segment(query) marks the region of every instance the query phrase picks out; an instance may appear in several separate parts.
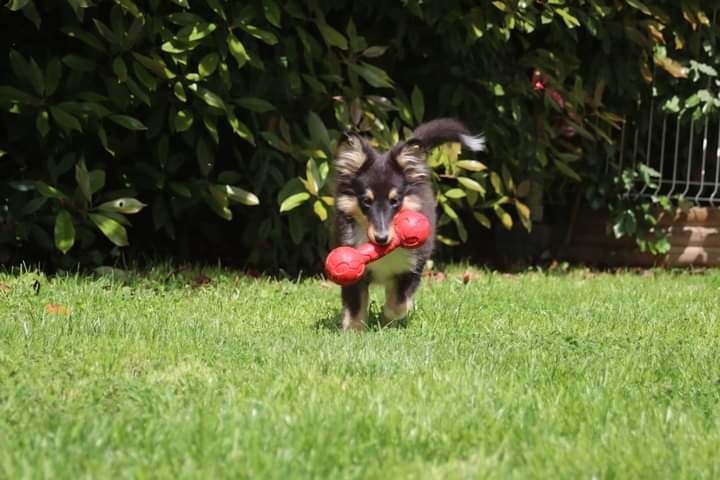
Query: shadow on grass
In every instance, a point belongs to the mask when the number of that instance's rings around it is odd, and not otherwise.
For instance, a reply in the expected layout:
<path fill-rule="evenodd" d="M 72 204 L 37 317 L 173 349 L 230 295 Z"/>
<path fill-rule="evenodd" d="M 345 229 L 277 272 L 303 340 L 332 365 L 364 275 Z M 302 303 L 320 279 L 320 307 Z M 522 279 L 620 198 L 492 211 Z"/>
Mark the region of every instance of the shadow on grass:
<path fill-rule="evenodd" d="M 404 318 L 394 321 L 387 325 L 382 325 L 382 314 L 372 301 L 369 311 L 367 329 L 369 331 L 378 331 L 382 329 L 389 328 L 405 329 L 408 325 L 409 319 L 412 315 L 412 313 Z M 337 332 L 342 332 L 342 311 L 337 311 L 319 319 L 314 322 L 313 327 L 316 330 L 325 330 Z"/>

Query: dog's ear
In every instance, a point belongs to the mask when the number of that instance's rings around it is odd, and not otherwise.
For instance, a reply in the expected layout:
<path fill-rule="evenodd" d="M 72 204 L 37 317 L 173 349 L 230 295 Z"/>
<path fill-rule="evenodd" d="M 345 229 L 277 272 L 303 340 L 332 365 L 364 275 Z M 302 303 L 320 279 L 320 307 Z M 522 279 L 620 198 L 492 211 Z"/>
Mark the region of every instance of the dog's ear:
<path fill-rule="evenodd" d="M 427 161 L 427 152 L 419 142 L 411 140 L 402 144 L 393 157 L 394 160 L 401 170 L 408 181 L 427 181 L 430 177 L 430 170 Z"/>
<path fill-rule="evenodd" d="M 368 157 L 365 146 L 364 140 L 355 133 L 346 132 L 343 139 L 339 143 L 335 160 L 335 168 L 339 176 L 352 176 L 368 161 Z"/>

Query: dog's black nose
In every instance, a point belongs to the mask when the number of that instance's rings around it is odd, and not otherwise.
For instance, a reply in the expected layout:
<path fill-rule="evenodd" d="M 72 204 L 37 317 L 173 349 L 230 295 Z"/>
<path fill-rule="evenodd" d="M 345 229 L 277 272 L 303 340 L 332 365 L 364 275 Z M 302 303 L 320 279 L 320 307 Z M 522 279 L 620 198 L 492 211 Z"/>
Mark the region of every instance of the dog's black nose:
<path fill-rule="evenodd" d="M 378 234 L 376 233 L 374 237 L 375 239 L 375 243 L 381 246 L 387 245 L 389 241 L 389 237 L 388 234 Z"/>

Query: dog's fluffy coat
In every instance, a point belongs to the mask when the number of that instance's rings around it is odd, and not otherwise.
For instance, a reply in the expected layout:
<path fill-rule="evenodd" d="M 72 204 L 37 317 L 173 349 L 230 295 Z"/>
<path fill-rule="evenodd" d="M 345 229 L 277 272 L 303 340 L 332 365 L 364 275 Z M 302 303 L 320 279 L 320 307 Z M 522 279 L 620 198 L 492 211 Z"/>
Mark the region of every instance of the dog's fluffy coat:
<path fill-rule="evenodd" d="M 362 330 L 366 327 L 368 303 L 368 286 L 371 281 L 385 286 L 386 299 L 383 311 L 383 324 L 387 325 L 405 316 L 412 305 L 412 298 L 419 284 L 423 267 L 433 252 L 436 215 L 436 204 L 426 156 L 431 149 L 444 142 L 459 142 L 475 152 L 484 149 L 484 139 L 480 136 L 472 136 L 463 124 L 453 119 L 438 119 L 420 125 L 407 141 L 397 143 L 389 151 L 381 153 L 372 148 L 363 137 L 348 133 L 346 140 L 339 145 L 335 163 L 335 201 L 336 209 L 335 226 L 336 244 L 341 245 L 358 245 L 369 240 L 380 245 L 388 243 L 393 238 L 392 219 L 399 209 L 417 210 L 427 216 L 433 227 L 433 233 L 428 241 L 418 250 L 397 249 L 390 254 L 368 265 L 365 277 L 356 284 L 342 288 L 343 317 L 342 322 L 344 329 Z"/>

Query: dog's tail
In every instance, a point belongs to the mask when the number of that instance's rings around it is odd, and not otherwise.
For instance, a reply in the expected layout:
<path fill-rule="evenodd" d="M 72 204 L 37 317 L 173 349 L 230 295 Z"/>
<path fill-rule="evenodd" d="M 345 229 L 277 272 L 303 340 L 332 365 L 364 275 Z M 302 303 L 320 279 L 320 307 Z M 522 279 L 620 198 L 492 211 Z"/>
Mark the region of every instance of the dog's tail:
<path fill-rule="evenodd" d="M 476 151 L 481 151 L 485 150 L 485 137 L 482 135 L 472 135 L 470 131 L 459 121 L 451 118 L 440 118 L 420 125 L 414 130 L 408 143 L 414 142 L 419 144 L 426 149 L 430 149 L 443 143 L 448 142 L 459 142 L 471 150 Z"/>

